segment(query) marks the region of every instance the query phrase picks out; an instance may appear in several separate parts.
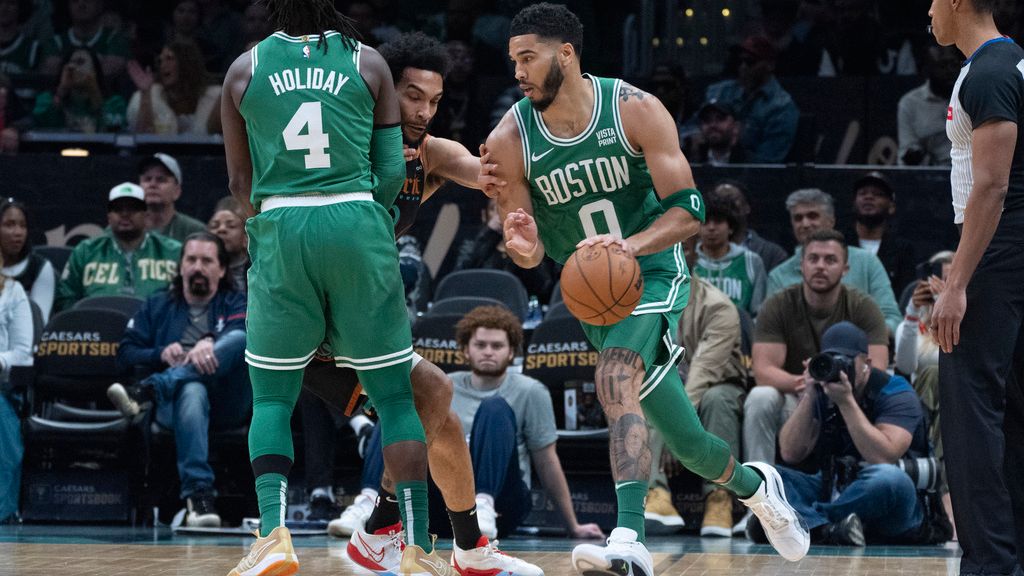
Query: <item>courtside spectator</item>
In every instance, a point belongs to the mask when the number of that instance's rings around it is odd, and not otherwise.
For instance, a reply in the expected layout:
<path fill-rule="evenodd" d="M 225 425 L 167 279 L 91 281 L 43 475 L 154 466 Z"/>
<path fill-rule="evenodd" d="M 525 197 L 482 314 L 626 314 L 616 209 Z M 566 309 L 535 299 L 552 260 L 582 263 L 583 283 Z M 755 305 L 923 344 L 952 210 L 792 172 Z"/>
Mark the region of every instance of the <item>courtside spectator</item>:
<path fill-rule="evenodd" d="M 146 205 L 142 188 L 128 181 L 111 188 L 108 197 L 107 214 L 109 227 L 102 235 L 79 243 L 74 249 L 63 272 L 57 291 L 55 305 L 57 310 L 67 309 L 82 298 L 101 295 L 125 295 L 144 298 L 166 287 L 176 274 L 181 247 L 179 241 L 145 231 Z"/>
<path fill-rule="evenodd" d="M 129 40 L 115 30 L 103 26 L 103 17 L 105 6 L 104 0 L 66 0 L 71 23 L 68 29 L 53 36 L 52 40 L 43 46 L 44 54 L 42 69 L 47 74 L 56 76 L 61 70 L 62 62 L 66 61 L 71 52 L 81 48 L 85 48 L 95 52 L 102 67 L 102 74 L 112 85 L 116 84 L 124 71 L 126 60 L 130 52 Z"/>
<path fill-rule="evenodd" d="M 96 53 L 88 48 L 81 47 L 70 50 L 60 66 L 55 90 L 38 93 L 32 114 L 34 129 L 57 130 L 70 132 L 93 133 L 118 131 L 124 127 L 126 105 L 123 97 L 110 91 L 106 76 Z"/>
<path fill-rule="evenodd" d="M 746 248 L 760 256 L 764 264 L 765 268 L 769 272 L 788 258 L 786 251 L 779 245 L 760 236 L 756 231 L 749 227 L 749 221 L 751 210 L 747 197 L 749 193 L 743 183 L 733 180 L 726 180 L 720 182 L 714 187 L 706 200 L 712 196 L 716 196 L 732 203 L 737 220 L 731 241 Z"/>
<path fill-rule="evenodd" d="M 756 315 L 765 297 L 767 274 L 760 256 L 729 240 L 737 227 L 738 218 L 732 204 L 711 194 L 705 203 L 706 215 L 699 235 L 700 241 L 696 248 L 698 258 L 691 270 L 726 294 L 738 308 L 745 311 L 752 317 Z"/>
<path fill-rule="evenodd" d="M 247 274 L 250 263 L 248 252 L 248 237 L 245 230 L 245 223 L 246 217 L 244 209 L 238 201 L 231 196 L 226 196 L 220 200 L 214 208 L 214 212 L 207 225 L 208 231 L 219 237 L 224 244 L 228 256 L 227 273 L 234 290 L 240 292 L 247 292 Z"/>
<path fill-rule="evenodd" d="M 146 215 L 146 229 L 182 242 L 190 234 L 206 230 L 206 225 L 202 222 L 178 211 L 175 204 L 181 198 L 183 179 L 180 166 L 176 159 L 164 153 L 157 153 L 143 159 L 138 166 L 139 184 L 144 190 L 147 210 Z"/>
<path fill-rule="evenodd" d="M 4 275 L 0 275 L 0 383 L 7 384 L 13 366 L 32 366 L 33 322 L 29 301 L 20 284 Z M 21 422 L 8 394 L 4 393 L 0 395 L 0 448 L 3 456 L 0 460 L 0 523 L 17 512 L 23 450 L 23 445 L 20 432 Z M 0 267 L 6 262 L 0 261 Z"/>
<path fill-rule="evenodd" d="M 844 250 L 848 267 L 842 278 L 843 283 L 871 297 L 883 313 L 888 327 L 893 333 L 902 319 L 887 272 L 879 259 L 868 251 L 853 245 Z M 817 231 L 832 231 L 835 226 L 834 201 L 830 195 L 818 189 L 802 189 L 792 193 L 787 197 L 786 204 L 795 238 L 801 246 Z M 802 248 L 798 245 L 794 255 L 771 271 L 768 282 L 768 296 L 773 295 L 786 288 L 798 284 L 803 280 L 802 267 Z"/>
<path fill-rule="evenodd" d="M 39 307 L 44 323 L 48 320 L 53 306 L 56 287 L 56 273 L 51 263 L 43 257 L 33 252 L 29 239 L 29 228 L 26 207 L 20 202 L 8 197 L 0 206 L 0 250 L 4 263 L 2 271 L 3 276 L 18 281 L 34 303 Z"/>
<path fill-rule="evenodd" d="M 873 365 L 888 366 L 888 330 L 881 312 L 872 299 L 861 292 L 842 283 L 843 276 L 848 273 L 847 248 L 842 234 L 828 229 L 814 232 L 806 238 L 800 261 L 802 281 L 775 294 L 764 302 L 756 325 L 752 356 L 753 369 L 756 385 L 745 400 L 743 446 L 746 461 L 775 462 L 777 433 L 796 408 L 799 396 L 804 393 L 809 384 L 804 377 L 804 362 L 819 352 L 822 334 L 830 325 L 847 320 L 868 333 L 868 353 Z"/>
<path fill-rule="evenodd" d="M 550 393 L 542 383 L 509 369 L 522 341 L 523 335 L 520 320 L 502 306 L 477 307 L 459 321 L 455 337 L 470 365 L 470 370 L 451 373 L 454 391 L 451 408 L 459 415 L 468 437 L 476 486 L 476 512 L 481 532 L 489 538 L 514 530 L 531 510 L 531 461 L 544 488 L 565 521 L 570 538 L 602 537 L 600 529 L 594 524 L 580 525 L 577 521 L 565 477 L 555 449 L 557 433 Z M 369 496 L 379 484 L 383 468 L 379 425 L 371 436 L 363 474 L 363 499 L 346 509 L 339 522 L 359 516 L 364 524 L 373 506 Z M 431 527 L 440 529 L 448 524 L 440 494 L 432 484 L 431 492 L 439 506 L 431 510 Z M 360 523 L 355 526 L 361 531 L 364 527 Z M 363 506 L 365 515 L 358 511 Z"/>
<path fill-rule="evenodd" d="M 247 367 L 244 361 L 246 296 L 232 290 L 227 275 L 226 252 L 220 239 L 206 231 L 189 236 L 183 248 L 179 271 L 168 288 L 148 298 L 130 323 L 118 349 L 117 362 L 125 369 L 143 370 L 151 374 L 130 391 L 117 382 L 106 391 L 113 404 L 127 417 L 135 417 L 147 402 L 156 402 L 156 422 L 174 432 L 179 477 L 181 482 L 180 496 L 186 503 L 185 526 L 214 528 L 222 523 L 215 507 L 214 474 L 208 462 L 208 435 L 210 429 L 231 429 L 244 423 L 251 409 L 252 396 Z"/>
<path fill-rule="evenodd" d="M 854 184 L 853 212 L 855 219 L 854 228 L 847 233 L 847 245 L 859 247 L 875 255 L 882 263 L 888 275 L 894 294 L 900 294 L 909 283 L 914 280 L 915 264 L 913 243 L 897 235 L 890 221 L 896 212 L 896 201 L 894 189 L 886 177 L 879 172 L 872 171 L 859 178 Z"/>
<path fill-rule="evenodd" d="M 906 93 L 899 101 L 897 116 L 898 121 L 899 161 L 901 165 L 950 166 L 951 143 L 946 134 L 946 117 L 952 91 L 960 71 L 962 60 L 957 49 L 953 47 L 931 46 L 927 51 L 927 62 L 925 66 L 926 80 L 924 84 Z"/>
<path fill-rule="evenodd" d="M 741 143 L 745 153 L 745 161 L 753 163 L 782 163 L 788 155 L 795 139 L 799 117 L 799 111 L 791 96 L 780 85 L 774 74 L 777 50 L 768 37 L 754 35 L 744 40 L 740 47 L 740 63 L 736 79 L 727 80 L 708 86 L 704 101 L 719 101 L 729 105 L 742 123 Z"/>
<path fill-rule="evenodd" d="M 220 132 L 220 118 L 219 109 L 221 86 L 211 82 L 198 46 L 192 42 L 174 41 L 166 45 L 158 56 L 156 72 L 146 69 L 134 60 L 128 63 L 128 72 L 137 90 L 130 99 L 127 110 L 128 127 L 138 133 L 207 135 Z"/>

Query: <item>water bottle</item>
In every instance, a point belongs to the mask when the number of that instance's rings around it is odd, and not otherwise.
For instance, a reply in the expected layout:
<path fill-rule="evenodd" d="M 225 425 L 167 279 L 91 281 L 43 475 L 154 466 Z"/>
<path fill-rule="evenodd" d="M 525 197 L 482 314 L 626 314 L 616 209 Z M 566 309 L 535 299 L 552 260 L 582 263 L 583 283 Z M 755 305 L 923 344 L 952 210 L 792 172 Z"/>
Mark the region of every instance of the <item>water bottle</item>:
<path fill-rule="evenodd" d="M 531 296 L 529 300 L 526 319 L 523 324 L 524 330 L 532 330 L 540 323 L 542 314 L 538 298 L 535 296 Z"/>

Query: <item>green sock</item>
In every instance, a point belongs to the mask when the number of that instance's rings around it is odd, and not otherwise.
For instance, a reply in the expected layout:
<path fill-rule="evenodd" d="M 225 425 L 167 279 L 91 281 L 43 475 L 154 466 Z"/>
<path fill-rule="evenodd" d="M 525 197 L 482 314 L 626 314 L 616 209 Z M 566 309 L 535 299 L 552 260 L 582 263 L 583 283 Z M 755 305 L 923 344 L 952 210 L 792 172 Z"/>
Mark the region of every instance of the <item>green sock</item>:
<path fill-rule="evenodd" d="M 406 532 L 406 544 L 419 546 L 429 554 L 434 549 L 428 532 L 428 515 L 427 486 L 426 481 L 409 481 L 396 483 L 396 496 L 398 497 L 403 526 Z"/>
<path fill-rule="evenodd" d="M 732 476 L 725 482 L 721 483 L 721 486 L 729 490 L 742 499 L 748 498 L 754 494 L 760 486 L 764 480 L 756 470 L 736 462 Z"/>
<path fill-rule="evenodd" d="M 256 480 L 256 489 L 261 517 L 260 537 L 266 537 L 273 529 L 284 525 L 287 499 L 287 478 L 281 474 L 273 473 L 267 473 L 259 476 Z"/>
<path fill-rule="evenodd" d="M 615 487 L 617 502 L 617 526 L 631 529 L 637 532 L 637 540 L 641 543 L 645 542 L 644 516 L 645 500 L 648 490 L 648 482 L 644 480 L 635 480 L 617 482 Z"/>

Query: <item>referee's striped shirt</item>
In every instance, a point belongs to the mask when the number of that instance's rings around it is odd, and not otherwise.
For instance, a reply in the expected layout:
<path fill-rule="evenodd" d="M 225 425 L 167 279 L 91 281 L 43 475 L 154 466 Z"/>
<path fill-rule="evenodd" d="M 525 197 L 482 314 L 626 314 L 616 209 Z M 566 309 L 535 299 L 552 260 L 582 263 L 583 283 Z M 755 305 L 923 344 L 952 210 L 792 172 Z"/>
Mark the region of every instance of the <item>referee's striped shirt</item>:
<path fill-rule="evenodd" d="M 951 155 L 952 165 L 951 181 L 955 223 L 960 224 L 964 222 L 964 210 L 973 186 L 972 157 L 973 131 L 987 122 L 995 120 L 1011 121 L 1018 125 L 1018 137 L 1011 168 L 1008 193 L 1004 203 L 1004 211 L 1024 209 L 1024 51 L 1009 38 L 998 38 L 985 43 L 965 62 L 954 88 L 947 114 L 946 130 L 952 145 Z"/>

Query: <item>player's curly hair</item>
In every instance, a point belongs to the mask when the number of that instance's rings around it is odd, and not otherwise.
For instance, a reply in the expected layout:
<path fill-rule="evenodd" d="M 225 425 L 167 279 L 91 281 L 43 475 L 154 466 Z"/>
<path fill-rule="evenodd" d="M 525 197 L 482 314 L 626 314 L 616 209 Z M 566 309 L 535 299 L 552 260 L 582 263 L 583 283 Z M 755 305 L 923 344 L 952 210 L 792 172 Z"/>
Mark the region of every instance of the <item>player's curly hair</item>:
<path fill-rule="evenodd" d="M 438 73 L 443 77 L 447 75 L 449 64 L 447 50 L 439 41 L 421 32 L 403 33 L 397 38 L 378 47 L 378 51 L 388 64 L 394 81 L 398 82 L 406 68 L 420 69 Z"/>
<path fill-rule="evenodd" d="M 335 8 L 333 0 L 261 0 L 268 11 L 268 17 L 277 30 L 282 30 L 289 35 L 314 34 L 320 35 L 316 47 L 326 53 L 328 47 L 324 40 L 323 34 L 331 29 L 342 34 L 344 43 L 350 48 L 354 49 L 357 41 L 361 42 L 362 38 L 355 26 L 354 20 L 338 12 Z"/>
<path fill-rule="evenodd" d="M 543 2 L 525 7 L 513 18 L 510 27 L 510 36 L 516 36 L 530 34 L 535 34 L 542 38 L 552 39 L 571 44 L 578 57 L 582 53 L 583 27 L 577 16 L 566 7 L 562 5 Z"/>
<path fill-rule="evenodd" d="M 506 331 L 512 351 L 518 352 L 523 340 L 523 332 L 520 320 L 507 309 L 501 306 L 479 306 L 468 313 L 456 324 L 456 341 L 461 349 L 468 347 L 469 341 L 478 328 L 485 328 Z"/>

